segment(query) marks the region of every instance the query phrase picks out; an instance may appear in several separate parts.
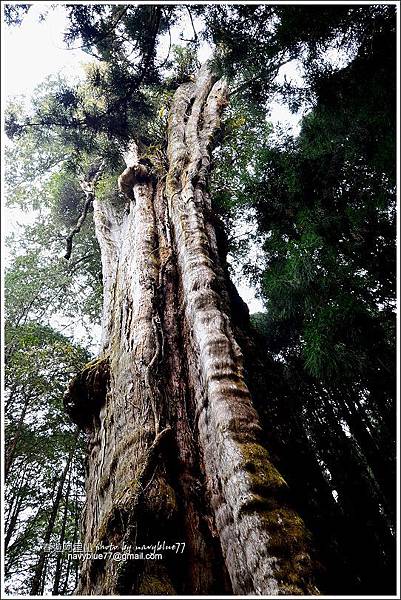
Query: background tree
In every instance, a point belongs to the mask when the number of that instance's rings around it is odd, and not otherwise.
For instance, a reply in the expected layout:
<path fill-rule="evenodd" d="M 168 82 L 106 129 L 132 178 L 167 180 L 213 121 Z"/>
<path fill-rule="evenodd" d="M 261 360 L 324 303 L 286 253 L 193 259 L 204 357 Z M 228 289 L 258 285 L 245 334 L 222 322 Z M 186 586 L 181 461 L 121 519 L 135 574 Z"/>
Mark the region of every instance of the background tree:
<path fill-rule="evenodd" d="M 229 138 L 219 157 L 213 195 L 225 212 L 241 211 L 253 208 L 264 253 L 264 263 L 258 270 L 247 270 L 265 300 L 267 312 L 253 319 L 263 338 L 269 362 L 263 367 L 257 406 L 265 418 L 265 426 L 281 468 L 296 493 L 300 509 L 322 549 L 330 588 L 341 594 L 350 589 L 383 590 L 387 581 L 389 590 L 394 589 L 395 448 L 394 444 L 395 344 L 395 95 L 395 30 L 390 11 L 376 12 L 370 24 L 363 19 L 353 29 L 362 40 L 351 61 L 339 71 L 312 61 L 307 71 L 308 93 L 314 100 L 313 108 L 303 120 L 300 136 L 294 140 L 284 135 L 272 143 L 247 113 L 238 127 L 238 116 L 227 119 Z M 265 403 L 265 384 L 275 381 L 275 400 Z M 293 89 L 283 91 L 296 105 L 302 100 Z M 235 195 L 224 187 L 227 181 L 234 182 Z M 252 169 L 237 168 L 246 161 Z"/>
<path fill-rule="evenodd" d="M 5 423 L 5 474 L 7 489 L 5 500 L 5 534 L 4 541 L 7 559 L 5 565 L 9 593 L 20 591 L 43 594 L 54 574 L 53 557 L 45 546 L 59 541 L 60 528 L 73 532 L 76 516 L 81 509 L 83 488 L 82 455 L 82 440 L 76 445 L 76 433 L 62 411 L 62 398 L 66 383 L 87 359 L 88 354 L 81 349 L 74 347 L 68 339 L 51 329 L 36 322 L 31 321 L 21 325 L 14 326 L 6 322 L 6 351 L 8 355 L 6 372 Z M 59 555 L 59 577 L 64 588 L 71 592 L 74 586 L 74 572 L 66 573 L 66 555 Z M 31 581 L 34 570 L 36 574 L 34 586 Z M 69 450 L 70 458 L 66 461 L 65 455 Z M 75 531 L 75 542 L 79 538 Z"/>
<path fill-rule="evenodd" d="M 9 165 L 7 176 L 9 206 L 36 215 L 31 224 L 14 228 L 7 241 L 8 265 L 5 275 L 5 471 L 6 484 L 5 509 L 6 591 L 10 593 L 32 593 L 38 595 L 51 592 L 66 594 L 72 592 L 77 584 L 78 562 L 68 558 L 68 550 L 59 551 L 67 541 L 71 549 L 79 541 L 78 522 L 83 503 L 83 440 L 65 414 L 62 399 L 69 379 L 77 373 L 91 357 L 92 338 L 87 333 L 98 319 L 101 296 L 99 253 L 92 230 L 86 223 L 75 245 L 75 260 L 69 263 L 61 260 L 65 247 L 66 234 L 79 215 L 84 197 L 77 178 L 68 166 L 70 146 L 61 139 L 35 128 L 35 134 L 28 130 L 7 152 Z M 81 347 L 63 334 L 66 328 L 73 332 L 80 327 L 88 349 Z M 37 152 L 37 143 L 41 144 L 41 152 Z"/>

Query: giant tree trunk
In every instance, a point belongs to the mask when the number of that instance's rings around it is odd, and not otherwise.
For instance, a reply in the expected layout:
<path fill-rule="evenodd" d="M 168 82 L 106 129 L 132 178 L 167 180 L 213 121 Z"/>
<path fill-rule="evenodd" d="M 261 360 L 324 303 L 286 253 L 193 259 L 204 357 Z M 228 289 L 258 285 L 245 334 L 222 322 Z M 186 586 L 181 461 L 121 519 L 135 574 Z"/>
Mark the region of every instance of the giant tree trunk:
<path fill-rule="evenodd" d="M 184 84 L 176 92 L 170 114 L 168 132 L 168 172 L 165 177 L 155 177 L 140 161 L 133 143 L 127 159 L 127 169 L 120 178 L 120 186 L 127 196 L 127 203 L 116 204 L 95 202 L 95 223 L 102 254 L 104 297 L 102 350 L 99 359 L 90 365 L 71 384 L 65 401 L 71 416 L 87 430 L 89 440 L 86 487 L 87 500 L 82 520 L 83 542 L 89 545 L 143 545 L 162 541 L 187 543 L 183 554 L 165 551 L 162 560 L 88 561 L 83 564 L 78 594 L 305 594 L 315 593 L 308 535 L 302 521 L 287 502 L 287 484 L 269 460 L 268 452 L 260 443 L 260 426 L 244 378 L 242 354 L 234 335 L 227 275 L 219 249 L 207 183 L 213 137 L 219 129 L 220 115 L 226 101 L 225 83 L 214 78 L 204 66 L 195 81 Z"/>

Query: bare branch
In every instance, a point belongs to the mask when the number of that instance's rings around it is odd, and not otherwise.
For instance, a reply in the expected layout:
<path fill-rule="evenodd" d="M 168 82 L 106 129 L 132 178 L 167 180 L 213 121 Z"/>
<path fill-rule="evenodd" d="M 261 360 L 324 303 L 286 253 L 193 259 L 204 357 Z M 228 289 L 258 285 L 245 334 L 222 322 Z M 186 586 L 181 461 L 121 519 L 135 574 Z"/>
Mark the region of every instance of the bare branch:
<path fill-rule="evenodd" d="M 246 89 L 249 85 L 255 81 L 259 80 L 264 74 L 260 72 L 260 73 L 245 81 L 232 91 L 229 91 L 229 98 L 236 94 Z M 271 77 L 270 81 L 273 81 L 277 75 L 280 68 L 294 59 L 291 55 L 288 59 L 280 61 L 271 67 Z"/>
<path fill-rule="evenodd" d="M 194 35 L 193 39 L 186 39 L 182 37 L 181 36 L 182 41 L 184 41 L 194 43 L 196 44 L 198 41 L 198 35 L 195 28 L 191 12 L 189 7 L 187 6 L 185 6 L 186 9 L 190 18 L 191 23 Z"/>
<path fill-rule="evenodd" d="M 85 220 L 90 207 L 95 199 L 95 185 L 102 173 L 104 168 L 104 161 L 102 161 L 99 166 L 94 175 L 90 181 L 81 180 L 80 185 L 86 197 L 86 200 L 81 214 L 77 221 L 77 223 L 71 231 L 66 240 L 66 252 L 64 257 L 67 261 L 71 257 L 73 238 L 80 230 Z"/>

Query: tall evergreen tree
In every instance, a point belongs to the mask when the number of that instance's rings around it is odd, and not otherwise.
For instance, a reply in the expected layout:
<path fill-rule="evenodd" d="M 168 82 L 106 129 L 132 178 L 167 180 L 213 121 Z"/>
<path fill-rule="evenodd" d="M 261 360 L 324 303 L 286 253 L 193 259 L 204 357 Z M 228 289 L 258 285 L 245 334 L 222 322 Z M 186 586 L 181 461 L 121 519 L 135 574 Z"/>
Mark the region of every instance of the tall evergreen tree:
<path fill-rule="evenodd" d="M 181 557 L 166 555 L 161 562 L 84 561 L 77 593 L 102 594 L 210 593 L 307 594 L 316 592 L 316 567 L 302 514 L 315 535 L 328 575 L 319 582 L 332 593 L 339 575 L 348 593 L 366 591 L 373 582 L 368 570 L 377 559 L 381 559 L 381 584 L 391 572 L 392 388 L 377 385 L 384 371 L 392 371 L 391 276 L 390 212 L 392 147 L 385 123 L 393 114 L 391 107 L 378 114 L 373 102 L 358 103 L 355 98 L 380 85 L 388 90 L 394 78 L 390 63 L 377 72 L 377 80 L 364 77 L 392 46 L 394 13 L 390 6 L 336 7 L 212 6 L 208 7 L 76 5 L 68 7 L 71 25 L 65 40 L 80 44 L 100 62 L 88 69 L 88 83 L 71 88 L 59 84 L 37 99 L 33 114 L 23 116 L 12 106 L 7 123 L 8 133 L 22 140 L 33 131 L 62 141 L 72 151 L 62 160 L 62 189 L 67 191 L 66 209 L 80 204 L 81 215 L 70 223 L 66 256 L 71 261 L 86 216 L 92 208 L 101 253 L 103 286 L 103 331 L 100 354 L 71 381 L 64 403 L 70 416 L 86 433 L 88 444 L 87 498 L 82 533 L 85 543 L 140 544 L 162 538 L 172 542 L 180 529 L 187 548 Z M 252 329 L 247 311 L 231 282 L 226 261 L 227 239 L 215 209 L 231 216 L 247 199 L 256 216 L 266 255 L 266 269 L 255 273 L 270 312 L 258 320 L 265 338 Z M 295 107 L 308 98 L 316 106 L 304 122 L 300 140 L 271 147 L 265 122 L 266 98 L 279 89 Z M 175 53 L 176 64 L 158 60 L 158 42 L 186 12 L 190 14 L 195 34 L 187 49 Z M 278 87 L 275 77 L 281 65 L 295 58 L 303 59 L 306 84 L 302 97 L 289 85 Z M 204 20 L 206 36 L 216 44 L 215 58 L 195 75 L 190 74 L 199 41 L 193 17 Z M 357 516 L 355 530 L 373 551 L 369 563 L 356 559 L 347 570 L 349 536 L 345 527 Z M 334 45 L 349 52 L 350 67 L 330 73 L 325 52 Z M 230 144 L 220 146 L 221 117 L 230 97 L 234 98 L 224 127 Z M 208 183 L 213 147 L 219 161 L 211 200 Z M 371 257 L 380 237 L 385 238 L 379 264 Z M 250 397 L 250 388 L 266 426 L 264 435 Z M 353 497 L 366 500 L 359 516 L 352 506 Z M 110 185 L 120 168 L 119 192 Z M 375 127 L 365 128 L 369 116 L 376 115 Z M 342 93 L 333 101 L 330 89 Z M 368 272 L 368 287 L 361 281 Z M 292 499 L 285 478 L 292 484 Z"/>
<path fill-rule="evenodd" d="M 236 210 L 251 208 L 259 230 L 255 236 L 263 245 L 263 267 L 250 273 L 266 303 L 267 313 L 253 318 L 266 353 L 261 363 L 255 401 L 281 469 L 297 497 L 298 506 L 321 549 L 321 559 L 327 567 L 324 587 L 337 592 L 394 590 L 395 556 L 395 291 L 396 259 L 395 234 L 395 24 L 389 11 L 378 11 L 370 23 L 360 23 L 364 36 L 345 67 L 338 69 L 311 62 L 305 72 L 314 106 L 302 121 L 301 133 L 296 139 L 283 135 L 272 143 L 249 116 L 241 120 L 234 114 L 227 122 L 231 139 L 221 152 L 214 187 L 221 211 L 232 210 L 232 196 L 223 183 L 236 180 Z M 283 91 L 295 105 L 305 100 L 287 86 Z M 274 382 L 270 403 L 265 402 L 265 388 Z M 242 160 L 253 167 L 237 174 Z M 231 149 L 241 147 L 239 156 Z"/>

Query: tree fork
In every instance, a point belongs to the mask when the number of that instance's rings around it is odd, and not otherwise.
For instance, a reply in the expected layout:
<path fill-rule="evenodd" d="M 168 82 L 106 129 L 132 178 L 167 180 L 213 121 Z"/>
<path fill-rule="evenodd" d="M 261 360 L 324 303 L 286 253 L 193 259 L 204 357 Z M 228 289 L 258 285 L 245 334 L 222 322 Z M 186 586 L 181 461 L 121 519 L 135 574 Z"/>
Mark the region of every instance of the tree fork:
<path fill-rule="evenodd" d="M 268 451 L 260 444 L 261 430 L 244 377 L 242 353 L 234 336 L 228 280 L 224 260 L 220 255 L 207 185 L 212 143 L 220 125 L 220 115 L 227 102 L 226 83 L 217 80 L 204 65 L 194 82 L 184 83 L 176 92 L 168 119 L 168 175 L 158 181 L 141 167 L 135 143 L 127 154 L 125 175 L 139 173 L 141 177 L 132 177 L 130 190 L 124 178 L 126 205 L 94 201 L 94 218 L 101 251 L 104 286 L 103 329 L 100 361 L 107 360 L 109 368 L 104 400 L 98 404 L 99 412 L 89 425 L 86 489 L 87 500 L 83 518 L 83 541 L 87 544 L 142 545 L 165 539 L 167 543 L 186 541 L 186 551 L 182 556 L 165 554 L 162 561 L 129 561 L 119 564 L 111 560 L 84 562 L 77 594 L 109 594 L 315 594 L 314 567 L 309 551 L 309 534 L 288 501 L 286 483 L 270 461 Z M 90 394 L 82 396 L 82 411 Z M 78 411 L 79 399 L 74 399 L 74 412 Z"/>

